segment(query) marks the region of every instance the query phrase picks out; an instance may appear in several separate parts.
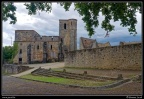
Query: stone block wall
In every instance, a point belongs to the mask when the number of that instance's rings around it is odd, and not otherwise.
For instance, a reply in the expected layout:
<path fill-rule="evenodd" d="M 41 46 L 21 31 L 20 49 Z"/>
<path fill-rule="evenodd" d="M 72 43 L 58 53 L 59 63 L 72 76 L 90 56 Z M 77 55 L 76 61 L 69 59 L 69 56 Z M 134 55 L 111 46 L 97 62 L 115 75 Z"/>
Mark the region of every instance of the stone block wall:
<path fill-rule="evenodd" d="M 55 42 L 57 41 L 53 42 L 48 42 L 48 59 L 50 59 L 54 58 L 58 59 L 59 47 L 59 42 Z"/>
<path fill-rule="evenodd" d="M 90 49 L 86 49 L 74 51 L 69 51 L 71 52 L 66 53 L 65 60 L 65 66 L 68 67 L 77 67 L 90 68 L 107 69 L 117 69 L 134 70 L 141 70 L 142 66 L 142 44 L 140 43 L 136 44 L 132 44 L 120 46 L 115 46 L 105 47 Z"/>
<path fill-rule="evenodd" d="M 15 57 L 14 55 L 14 59 L 13 62 L 15 63 L 19 63 L 19 58 L 22 58 L 22 63 L 27 63 L 27 45 L 31 43 L 29 42 L 17 42 L 18 44 L 18 53 L 17 53 Z M 21 49 L 22 53 L 20 54 L 19 54 Z"/>
<path fill-rule="evenodd" d="M 2 69 L 3 73 L 10 73 L 15 74 L 25 71 L 29 69 L 32 69 L 28 66 L 23 66 L 11 64 L 4 64 L 3 66 L 2 64 Z"/>

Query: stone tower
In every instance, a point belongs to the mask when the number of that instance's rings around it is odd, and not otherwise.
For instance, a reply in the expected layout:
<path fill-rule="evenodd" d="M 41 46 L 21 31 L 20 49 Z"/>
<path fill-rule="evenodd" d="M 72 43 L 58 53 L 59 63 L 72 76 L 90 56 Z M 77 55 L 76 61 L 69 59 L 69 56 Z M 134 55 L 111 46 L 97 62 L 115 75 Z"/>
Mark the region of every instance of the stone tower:
<path fill-rule="evenodd" d="M 65 46 L 68 51 L 72 51 L 77 50 L 77 20 L 75 19 L 70 19 L 66 20 L 60 19 L 59 22 L 59 36 L 61 37 L 61 41 L 62 41 L 64 46 Z"/>

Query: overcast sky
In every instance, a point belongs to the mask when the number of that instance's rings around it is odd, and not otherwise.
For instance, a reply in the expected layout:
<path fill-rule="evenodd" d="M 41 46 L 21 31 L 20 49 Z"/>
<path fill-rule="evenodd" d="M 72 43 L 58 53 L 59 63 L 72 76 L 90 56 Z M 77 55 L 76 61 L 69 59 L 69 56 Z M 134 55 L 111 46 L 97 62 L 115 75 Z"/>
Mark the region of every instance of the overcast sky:
<path fill-rule="evenodd" d="M 3 46 L 7 46 L 11 45 L 11 36 L 12 38 L 12 44 L 15 39 L 15 30 L 34 30 L 40 34 L 40 35 L 53 36 L 58 36 L 59 34 L 59 19 L 69 19 L 73 18 L 77 19 L 77 45 L 79 48 L 79 41 L 80 37 L 84 37 L 89 38 L 88 33 L 84 28 L 85 24 L 82 20 L 82 18 L 78 13 L 77 11 L 74 11 L 74 6 L 72 5 L 69 10 L 69 11 L 66 12 L 59 4 L 55 3 L 53 3 L 51 13 L 44 12 L 40 12 L 40 16 L 38 13 L 35 15 L 31 15 L 33 16 L 28 15 L 28 12 L 23 4 L 25 3 L 15 3 L 16 7 L 17 7 L 16 14 L 17 19 L 17 23 L 13 25 L 14 24 L 9 24 L 9 21 L 3 22 Z M 132 36 L 128 31 L 127 27 L 122 27 L 120 26 L 120 22 L 112 22 L 112 23 L 115 27 L 115 31 L 110 32 L 110 36 L 109 37 L 105 37 L 106 31 L 100 28 L 102 27 L 100 26 L 94 30 L 97 32 L 90 38 L 95 39 L 100 43 L 104 43 L 109 41 L 111 45 L 118 45 L 120 41 L 130 42 L 131 41 L 142 41 L 142 19 L 141 14 L 137 13 L 137 18 L 138 22 L 136 26 L 136 29 L 138 33 L 136 36 Z M 100 14 L 99 15 L 99 23 L 101 26 L 101 23 L 104 18 L 105 17 Z"/>

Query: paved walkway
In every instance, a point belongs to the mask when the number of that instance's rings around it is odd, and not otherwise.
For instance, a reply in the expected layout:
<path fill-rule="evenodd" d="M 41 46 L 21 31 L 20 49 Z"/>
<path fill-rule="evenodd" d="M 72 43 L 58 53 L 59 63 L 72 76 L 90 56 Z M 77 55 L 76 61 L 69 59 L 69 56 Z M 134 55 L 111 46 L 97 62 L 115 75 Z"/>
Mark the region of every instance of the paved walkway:
<path fill-rule="evenodd" d="M 39 68 L 39 67 L 47 69 L 52 68 L 59 68 L 64 67 L 64 62 L 57 62 L 53 63 L 49 63 L 37 64 L 27 64 L 23 66 L 35 67 L 34 68 L 21 73 L 12 75 L 10 76 L 16 77 L 20 77 L 20 76 L 28 74 L 35 70 Z"/>

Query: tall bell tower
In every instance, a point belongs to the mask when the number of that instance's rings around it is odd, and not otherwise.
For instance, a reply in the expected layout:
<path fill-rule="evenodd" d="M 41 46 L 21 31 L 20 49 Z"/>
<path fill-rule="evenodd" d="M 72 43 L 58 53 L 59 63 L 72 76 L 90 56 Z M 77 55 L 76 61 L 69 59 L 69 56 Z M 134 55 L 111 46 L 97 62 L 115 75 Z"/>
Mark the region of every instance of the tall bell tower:
<path fill-rule="evenodd" d="M 62 42 L 63 40 L 63 44 L 67 49 L 68 51 L 72 51 L 77 50 L 77 20 L 75 19 L 67 19 L 69 20 L 60 19 L 59 22 L 59 37 L 60 35 Z"/>

